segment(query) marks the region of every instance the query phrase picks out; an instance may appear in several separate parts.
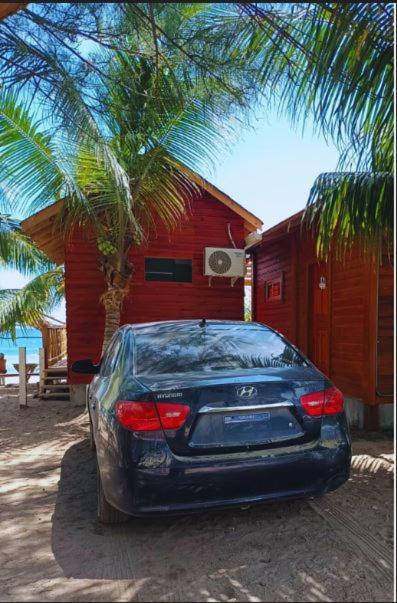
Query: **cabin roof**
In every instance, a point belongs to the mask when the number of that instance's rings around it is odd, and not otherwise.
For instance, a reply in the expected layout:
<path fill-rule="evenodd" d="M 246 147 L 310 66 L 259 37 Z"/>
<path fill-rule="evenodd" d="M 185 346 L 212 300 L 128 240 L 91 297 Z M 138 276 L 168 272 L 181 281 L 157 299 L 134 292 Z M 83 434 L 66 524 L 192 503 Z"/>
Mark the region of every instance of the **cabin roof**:
<path fill-rule="evenodd" d="M 58 265 L 64 263 L 64 234 L 59 227 L 56 226 L 56 219 L 65 201 L 62 199 L 57 201 L 24 220 L 21 224 L 22 230 L 33 239 L 39 248 L 46 253 L 51 260 Z M 243 219 L 246 234 L 253 232 L 262 227 L 262 221 L 231 198 L 198 174 L 182 165 L 182 170 L 190 177 L 193 182 L 209 193 L 216 199 L 228 207 Z"/>
<path fill-rule="evenodd" d="M 285 235 L 292 231 L 297 229 L 302 223 L 302 219 L 304 214 L 304 210 L 301 210 L 260 234 L 257 240 L 247 247 L 248 249 L 252 249 L 257 246 L 264 242 L 269 242 Z"/>

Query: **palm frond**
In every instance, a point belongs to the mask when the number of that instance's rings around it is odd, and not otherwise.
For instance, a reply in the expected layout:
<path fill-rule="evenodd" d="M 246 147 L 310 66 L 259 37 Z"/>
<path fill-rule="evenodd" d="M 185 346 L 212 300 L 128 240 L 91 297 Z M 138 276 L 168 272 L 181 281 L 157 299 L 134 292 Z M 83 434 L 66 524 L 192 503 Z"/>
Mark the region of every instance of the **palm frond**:
<path fill-rule="evenodd" d="M 105 156 L 99 154 L 87 143 L 79 149 L 76 172 L 80 187 L 86 192 L 94 217 L 102 219 L 106 213 L 106 221 L 102 224 L 96 218 L 95 227 L 102 238 L 105 230 L 112 241 L 120 247 L 126 233 L 138 244 L 143 234 L 143 222 L 147 223 L 156 215 L 168 226 L 174 225 L 185 210 L 186 202 L 199 191 L 178 168 L 180 161 L 193 168 L 209 159 L 221 142 L 223 133 L 213 112 L 195 98 L 195 88 L 168 64 L 159 64 L 153 59 L 139 57 L 123 52 L 116 52 L 111 67 L 112 78 L 103 82 L 101 102 L 105 131 L 111 151 L 128 177 L 129 195 L 125 195 L 116 182 Z M 67 221 L 75 220 L 82 216 L 82 209 L 74 199 L 70 199 L 67 206 Z M 111 81 L 111 87 L 107 87 L 107 81 Z"/>
<path fill-rule="evenodd" d="M 305 219 L 309 224 L 318 227 L 318 236 L 317 247 L 319 256 L 326 256 L 333 244 L 339 252 L 343 253 L 352 241 L 360 241 L 364 249 L 369 246 L 380 249 L 385 240 L 390 243 L 393 239 L 394 225 L 393 199 L 394 189 L 394 181 L 393 174 L 389 172 L 355 172 L 353 173 L 324 173 L 317 178 L 311 190 L 305 215 Z"/>
<path fill-rule="evenodd" d="M 0 214 L 0 266 L 5 265 L 9 268 L 13 268 L 26 275 L 46 271 L 54 267 L 46 255 L 40 250 L 39 250 L 31 239 L 21 232 L 19 222 L 4 214 Z"/>
<path fill-rule="evenodd" d="M 311 192 L 306 218 L 312 221 L 320 219 L 318 250 L 325 254 L 332 241 L 338 241 L 343 248 L 359 236 L 367 245 L 378 244 L 385 237 L 391 240 L 393 200 L 391 183 L 394 168 L 393 69 L 393 3 L 302 3 L 281 5 L 272 3 L 218 4 L 202 4 L 193 8 L 193 19 L 188 5 L 183 11 L 180 6 L 168 7 L 158 6 L 152 13 L 145 5 L 128 6 L 128 17 L 140 32 L 145 21 L 147 32 L 140 41 L 153 49 L 153 20 L 157 25 L 157 46 L 168 51 L 172 59 L 181 61 L 182 55 L 190 77 L 198 90 L 202 85 L 208 102 L 212 98 L 202 81 L 211 80 L 214 98 L 219 98 L 219 90 L 230 103 L 227 82 L 241 92 L 241 100 L 249 99 L 251 103 L 258 98 L 258 89 L 267 103 L 290 115 L 293 122 L 305 124 L 309 115 L 313 116 L 317 127 L 340 148 L 339 172 L 318 178 Z"/>
<path fill-rule="evenodd" d="M 3 195 L 11 206 L 17 203 L 32 205 L 39 196 L 42 204 L 50 203 L 61 190 L 63 179 L 59 164 L 55 156 L 50 132 L 40 129 L 39 121 L 32 119 L 28 111 L 19 103 L 15 94 L 2 90 L 0 94 L 0 180 L 2 181 Z"/>
<path fill-rule="evenodd" d="M 219 37 L 216 47 L 221 55 L 233 56 L 237 53 L 244 57 L 250 68 L 256 70 L 267 101 L 290 115 L 294 123 L 305 123 L 309 115 L 313 116 L 317 127 L 337 144 L 341 152 L 339 172 L 320 176 L 311 190 L 306 217 L 312 222 L 316 219 L 319 223 L 319 252 L 326 254 L 332 242 L 337 241 L 340 247 L 350 245 L 358 236 L 367 245 L 378 245 L 385 236 L 390 242 L 392 232 L 394 151 L 393 146 L 394 127 L 393 110 L 394 87 L 393 66 L 393 5 L 389 3 L 307 3 L 279 5 L 278 4 L 238 4 L 238 11 L 229 5 L 222 5 L 219 9 L 216 26 L 225 33 Z M 227 35 L 227 30 L 235 32 L 233 38 Z"/>
<path fill-rule="evenodd" d="M 73 140 L 67 139 L 65 133 L 54 127 L 42 128 L 42 119 L 36 118 L 18 99 L 17 95 L 8 91 L 0 91 L 0 206 L 8 211 L 11 209 L 29 214 L 48 205 L 62 195 L 74 200 L 84 207 L 86 214 L 89 214 L 90 206 L 83 190 L 79 187 L 74 158 L 77 151 Z"/>
<path fill-rule="evenodd" d="M 15 341 L 16 333 L 16 327 L 19 326 L 26 328 L 30 326 L 37 326 L 41 324 L 46 315 L 50 314 L 54 307 L 58 305 L 63 298 L 64 294 L 64 273 L 63 268 L 59 267 L 33 278 L 27 285 L 20 289 L 6 289 L 0 290 L 0 331 L 9 334 Z"/>
<path fill-rule="evenodd" d="M 273 90 L 280 110 L 287 110 L 294 120 L 304 119 L 310 111 L 326 136 L 331 136 L 343 150 L 347 145 L 354 150 L 357 169 L 374 169 L 373 161 L 385 132 L 389 132 L 393 114 L 393 6 L 386 3 L 306 3 L 299 5 L 289 5 L 283 10 L 275 10 L 273 6 L 248 4 L 240 6 L 243 14 L 241 29 L 245 33 L 243 50 L 259 68 L 261 82 Z M 392 165 L 392 155 L 388 155 L 388 164 L 382 167 L 388 172 Z"/>

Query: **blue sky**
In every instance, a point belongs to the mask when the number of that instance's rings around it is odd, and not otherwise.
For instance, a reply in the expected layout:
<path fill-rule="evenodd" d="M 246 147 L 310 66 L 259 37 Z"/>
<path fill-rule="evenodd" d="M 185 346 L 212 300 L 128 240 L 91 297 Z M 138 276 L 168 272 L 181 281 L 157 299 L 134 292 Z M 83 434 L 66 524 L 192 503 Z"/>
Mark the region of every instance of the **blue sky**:
<path fill-rule="evenodd" d="M 319 173 L 326 171 L 335 171 L 338 159 L 338 152 L 333 145 L 328 146 L 321 135 L 314 135 L 309 124 L 304 132 L 293 129 L 287 117 L 281 117 L 275 113 L 262 109 L 252 127 L 243 132 L 236 143 L 228 150 L 224 152 L 215 170 L 201 174 L 234 199 L 263 220 L 265 230 L 304 207 L 312 184 Z M 14 271 L 0 269 L 0 288 L 18 288 L 24 285 L 27 279 Z M 56 318 L 64 319 L 64 305 L 53 313 Z"/>
<path fill-rule="evenodd" d="M 224 156 L 215 173 L 203 173 L 210 181 L 264 221 L 264 229 L 269 228 L 305 206 L 311 186 L 320 172 L 335 171 L 338 160 L 338 150 L 332 145 L 328 146 L 321 135 L 315 135 L 309 121 L 303 134 L 301 129 L 294 129 L 287 117 L 281 117 L 274 111 L 270 112 L 263 108 L 257 120 L 250 129 L 245 131 L 236 145 Z"/>

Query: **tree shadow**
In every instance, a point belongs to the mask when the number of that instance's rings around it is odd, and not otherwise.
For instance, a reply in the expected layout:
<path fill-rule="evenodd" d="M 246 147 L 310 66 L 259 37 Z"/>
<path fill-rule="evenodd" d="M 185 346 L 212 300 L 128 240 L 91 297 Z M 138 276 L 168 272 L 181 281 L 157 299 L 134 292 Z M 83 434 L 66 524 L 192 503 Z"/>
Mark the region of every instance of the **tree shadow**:
<path fill-rule="evenodd" d="M 245 601 L 392 600 L 392 586 L 356 547 L 341 541 L 336 531 L 303 501 L 292 501 L 239 510 L 215 511 L 190 516 L 137 519 L 121 526 L 105 527 L 96 522 L 96 463 L 87 441 L 87 418 L 82 409 L 61 403 L 52 404 L 34 403 L 32 407 L 18 413 L 12 400 L 1 408 L 9 412 L 2 428 L 2 487 L 0 526 L 0 600 L 117 601 L 123 600 L 156 601 Z M 392 478 L 389 472 L 371 473 L 372 465 L 353 475 L 347 485 L 328 497 L 345 514 L 354 517 L 364 530 L 383 538 L 387 545 L 392 544 L 392 517 L 393 497 Z M 389 446 L 374 447 L 373 452 L 389 453 Z"/>
<path fill-rule="evenodd" d="M 66 578 L 94 581 L 84 583 L 92 594 L 98 581 L 111 581 L 104 584 L 126 584 L 122 600 L 228 601 L 299 600 L 341 600 L 360 588 L 360 569 L 323 520 L 303 501 L 278 502 L 243 510 L 214 511 L 187 516 L 135 519 L 119 526 L 103 526 L 96 521 L 96 462 L 86 440 L 69 447 L 62 461 L 60 482 L 55 510 L 52 520 L 52 549 L 56 560 Z M 341 578 L 335 583 L 335 574 Z"/>

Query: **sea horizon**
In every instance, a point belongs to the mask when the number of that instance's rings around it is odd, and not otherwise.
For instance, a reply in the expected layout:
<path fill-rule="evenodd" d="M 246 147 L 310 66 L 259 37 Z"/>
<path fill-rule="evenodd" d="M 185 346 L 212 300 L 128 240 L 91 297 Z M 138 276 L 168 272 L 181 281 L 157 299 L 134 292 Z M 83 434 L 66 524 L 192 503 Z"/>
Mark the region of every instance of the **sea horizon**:
<path fill-rule="evenodd" d="M 16 371 L 13 365 L 19 362 L 19 347 L 26 347 L 26 358 L 29 363 L 39 363 L 39 348 L 42 347 L 42 336 L 40 331 L 32 327 L 25 328 L 17 327 L 16 332 L 16 340 L 15 344 L 10 337 L 4 333 L 0 333 L 0 353 L 4 354 L 6 361 L 6 368 L 8 373 L 15 373 Z M 12 383 L 11 379 L 7 379 L 6 383 Z"/>

